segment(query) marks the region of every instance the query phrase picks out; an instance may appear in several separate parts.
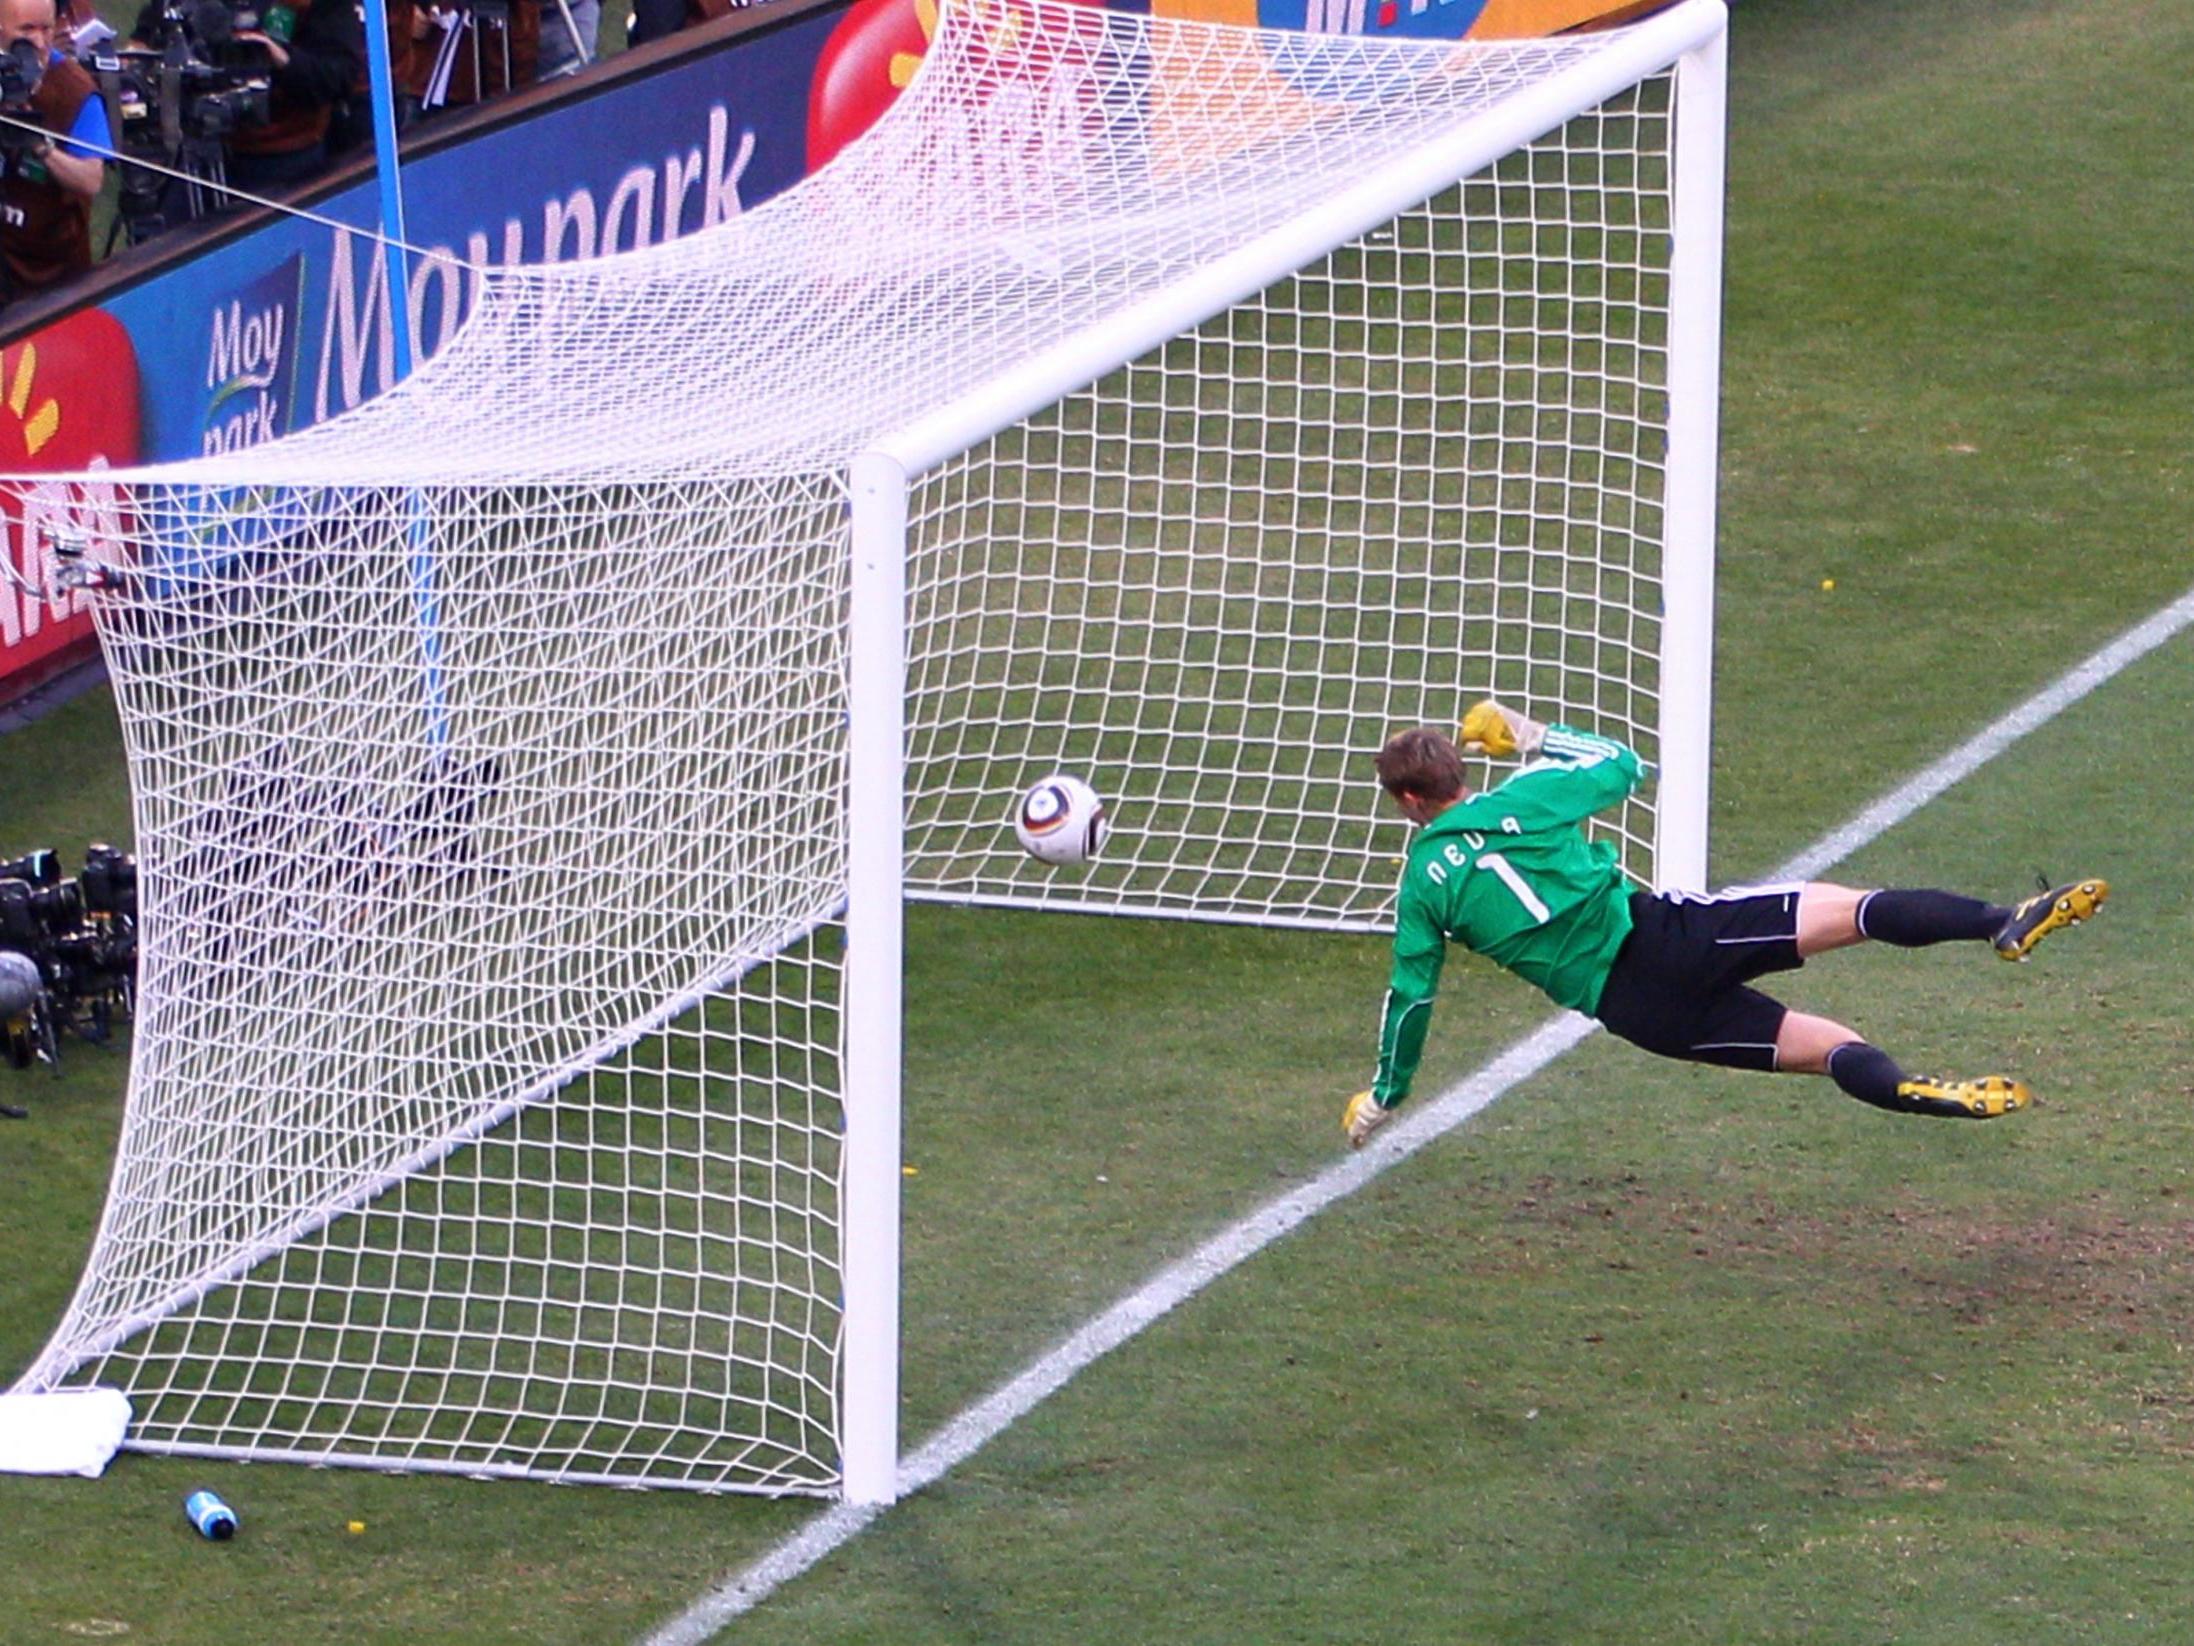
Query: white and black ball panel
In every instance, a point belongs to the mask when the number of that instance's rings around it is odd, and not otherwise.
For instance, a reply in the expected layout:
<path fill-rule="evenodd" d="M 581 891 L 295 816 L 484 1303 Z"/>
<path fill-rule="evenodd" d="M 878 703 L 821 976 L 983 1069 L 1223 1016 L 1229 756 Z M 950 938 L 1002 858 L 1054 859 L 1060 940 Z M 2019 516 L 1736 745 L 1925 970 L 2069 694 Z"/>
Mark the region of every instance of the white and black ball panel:
<path fill-rule="evenodd" d="M 1107 830 L 1106 807 L 1088 783 L 1078 777 L 1060 772 L 1037 782 L 1024 792 L 1015 810 L 1015 832 L 1023 849 L 1038 860 L 1056 866 L 1081 863 L 1097 855 Z"/>
<path fill-rule="evenodd" d="M 1023 826 L 1029 833 L 1041 835 L 1051 833 L 1069 823 L 1073 798 L 1061 783 L 1046 781 L 1035 786 L 1023 797 L 1020 814 Z"/>

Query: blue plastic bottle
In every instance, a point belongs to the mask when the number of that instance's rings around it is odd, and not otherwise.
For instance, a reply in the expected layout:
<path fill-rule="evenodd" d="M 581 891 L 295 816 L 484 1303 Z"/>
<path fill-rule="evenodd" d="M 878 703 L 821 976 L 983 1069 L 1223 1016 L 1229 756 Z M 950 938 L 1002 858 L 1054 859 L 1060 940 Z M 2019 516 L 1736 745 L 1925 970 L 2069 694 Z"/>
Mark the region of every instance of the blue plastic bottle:
<path fill-rule="evenodd" d="M 184 1504 L 186 1515 L 201 1534 L 210 1540 L 221 1541 L 233 1537 L 239 1527 L 235 1512 L 213 1492 L 201 1489 L 189 1495 Z"/>

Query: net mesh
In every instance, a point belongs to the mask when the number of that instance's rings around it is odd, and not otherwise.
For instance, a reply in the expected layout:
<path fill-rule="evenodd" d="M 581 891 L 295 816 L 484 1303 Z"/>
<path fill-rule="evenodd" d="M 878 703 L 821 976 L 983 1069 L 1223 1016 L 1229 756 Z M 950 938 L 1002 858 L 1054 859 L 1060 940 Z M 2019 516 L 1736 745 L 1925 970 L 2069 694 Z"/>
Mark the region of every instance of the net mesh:
<path fill-rule="evenodd" d="M 10 487 L 31 531 L 87 533 L 128 579 L 98 605 L 136 789 L 145 939 L 129 1106 L 103 1229 L 69 1315 L 22 1388 L 101 1380 L 134 1395 L 137 1447 L 748 1491 L 828 1490 L 839 1477 L 848 462 L 876 441 L 1270 233 L 1396 156 L 1465 127 L 1622 36 L 1461 46 L 1236 31 L 1039 0 L 949 6 L 920 76 L 876 129 L 786 196 L 703 235 L 596 263 L 479 272 L 469 322 L 391 395 L 276 445 L 175 467 Z M 1385 920 L 1401 826 L 1378 818 L 1363 758 L 1397 724 L 1447 721 L 1487 689 L 1654 750 L 1669 253 L 1669 86 L 1655 78 L 916 478 L 908 534 L 908 884 L 916 895 L 1353 929 Z M 1087 871 L 1045 873 L 1015 851 L 1007 818 L 1022 786 L 1057 767 L 1088 774 L 1113 805 L 1114 842 Z M 1647 871 L 1652 813 L 1637 801 L 1611 822 L 1633 870 Z"/>
<path fill-rule="evenodd" d="M 1632 741 L 1650 761 L 1657 749 L 1669 273 L 1669 85 L 1658 79 L 1591 113 L 932 473 L 915 496 L 910 847 L 917 890 L 931 896 L 1355 929 L 1387 923 L 1405 830 L 1367 778 L 1367 753 L 1402 725 L 1452 725 L 1486 693 Z M 999 823 L 1021 787 L 1058 768 L 1085 775 L 1109 801 L 1113 834 L 1103 859 L 1072 883 L 1020 853 Z M 1601 822 L 1641 880 L 1650 879 L 1654 807 L 1646 794 Z"/>

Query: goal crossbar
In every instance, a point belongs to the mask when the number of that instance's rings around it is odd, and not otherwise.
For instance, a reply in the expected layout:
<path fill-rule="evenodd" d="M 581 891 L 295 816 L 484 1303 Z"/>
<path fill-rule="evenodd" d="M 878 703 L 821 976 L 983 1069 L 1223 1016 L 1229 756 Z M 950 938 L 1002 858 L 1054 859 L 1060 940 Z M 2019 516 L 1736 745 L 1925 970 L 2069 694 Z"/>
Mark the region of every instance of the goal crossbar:
<path fill-rule="evenodd" d="M 1444 131 L 1403 154 L 1383 158 L 1370 175 L 1109 317 L 1103 329 L 1079 332 L 874 442 L 872 450 L 914 477 L 1269 285 L 1461 179 L 1474 175 L 1585 109 L 1721 38 L 1728 17 L 1722 0 L 1683 0 L 1621 34 L 1620 42 L 1528 84 L 1457 129 Z"/>

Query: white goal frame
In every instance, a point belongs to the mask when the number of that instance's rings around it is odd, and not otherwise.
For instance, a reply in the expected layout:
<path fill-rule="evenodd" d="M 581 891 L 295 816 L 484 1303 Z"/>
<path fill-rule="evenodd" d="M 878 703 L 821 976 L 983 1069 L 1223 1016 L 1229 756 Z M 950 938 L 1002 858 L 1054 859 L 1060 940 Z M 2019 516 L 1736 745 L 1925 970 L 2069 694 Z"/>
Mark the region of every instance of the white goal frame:
<path fill-rule="evenodd" d="M 1685 0 L 1634 30 L 1623 48 L 1542 82 L 1463 132 L 1390 159 L 1351 193 L 1327 200 L 1192 277 L 1147 297 L 1100 331 L 1072 337 L 872 446 L 852 463 L 851 875 L 849 896 L 843 1457 L 845 1498 L 855 1503 L 888 1503 L 897 1497 L 903 916 L 908 890 L 905 864 L 908 497 L 921 475 L 1508 154 L 1649 75 L 1675 70 L 1672 198 L 1661 733 L 1654 876 L 1664 888 L 1705 884 L 1711 718 L 1726 98 L 1726 11 L 1720 0 Z"/>
<path fill-rule="evenodd" d="M 1325 37 L 1148 18 L 1055 0 L 951 0 L 924 73 L 873 130 L 796 188 L 705 234 L 590 263 L 482 272 L 469 322 L 390 395 L 266 448 L 93 477 L 1 476 L 27 540 L 92 583 L 129 746 L 145 893 L 140 1030 L 112 1190 L 70 1312 L 10 1399 L 112 1381 L 147 1399 L 132 1448 L 181 1455 L 893 1502 L 899 1492 L 905 919 L 912 900 L 1358 932 L 1389 930 L 1401 821 L 1382 816 L 1365 758 L 1395 726 L 1444 719 L 1487 690 L 1637 744 L 1657 783 L 1589 825 L 1640 882 L 1705 885 L 1712 683 L 1727 7 L 1694 0 L 1591 37 L 1461 43 Z M 1011 794 L 1049 769 L 1083 770 L 1116 809 L 1106 853 L 1056 874 L 1012 848 Z M 585 854 L 657 867 L 602 900 L 572 892 Z M 678 370 L 655 379 L 614 342 L 643 310 Z"/>

